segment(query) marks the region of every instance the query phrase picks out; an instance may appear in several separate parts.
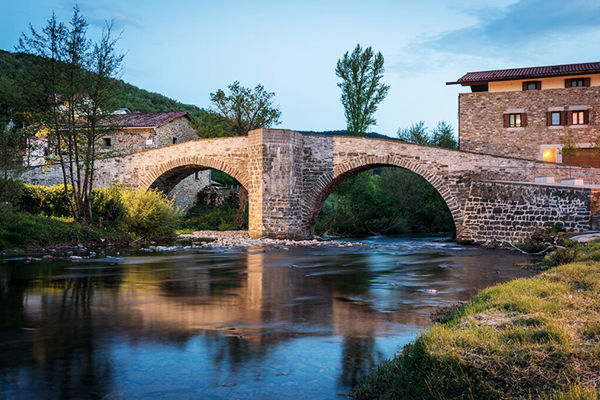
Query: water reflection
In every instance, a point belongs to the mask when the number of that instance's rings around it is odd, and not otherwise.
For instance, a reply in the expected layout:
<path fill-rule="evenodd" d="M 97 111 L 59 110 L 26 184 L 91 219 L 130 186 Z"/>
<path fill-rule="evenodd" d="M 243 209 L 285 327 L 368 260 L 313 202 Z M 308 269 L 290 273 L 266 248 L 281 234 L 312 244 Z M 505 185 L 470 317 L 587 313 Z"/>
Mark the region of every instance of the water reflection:
<path fill-rule="evenodd" d="M 0 397 L 17 398 L 162 398 L 167 396 L 197 398 L 291 397 L 330 398 L 345 394 L 365 373 L 390 355 L 429 322 L 426 317 L 433 308 L 468 298 L 474 290 L 516 276 L 526 276 L 529 272 L 510 266 L 523 258 L 514 255 L 436 242 L 431 239 L 383 238 L 364 247 L 343 249 L 301 248 L 286 250 L 267 248 L 158 255 L 133 255 L 119 258 L 101 257 L 73 262 L 66 259 L 51 262 L 7 260 L 0 266 Z"/>

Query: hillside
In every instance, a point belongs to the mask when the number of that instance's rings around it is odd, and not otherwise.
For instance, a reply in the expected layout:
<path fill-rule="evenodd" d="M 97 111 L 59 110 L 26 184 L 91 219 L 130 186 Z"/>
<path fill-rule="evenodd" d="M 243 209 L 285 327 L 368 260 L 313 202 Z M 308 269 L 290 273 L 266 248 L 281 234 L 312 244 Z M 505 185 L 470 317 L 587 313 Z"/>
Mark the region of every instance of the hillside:
<path fill-rule="evenodd" d="M 137 110 L 144 112 L 186 110 L 197 119 L 201 119 L 206 113 L 206 111 L 194 105 L 184 104 L 159 94 L 150 92 L 127 83 L 121 80 L 116 80 L 117 94 L 111 105 L 115 108 L 126 107 L 133 111 Z M 13 86 L 19 87 L 19 82 L 23 82 L 32 74 L 37 57 L 31 55 L 20 53 L 16 53 L 0 50 L 0 83 L 14 82 Z"/>

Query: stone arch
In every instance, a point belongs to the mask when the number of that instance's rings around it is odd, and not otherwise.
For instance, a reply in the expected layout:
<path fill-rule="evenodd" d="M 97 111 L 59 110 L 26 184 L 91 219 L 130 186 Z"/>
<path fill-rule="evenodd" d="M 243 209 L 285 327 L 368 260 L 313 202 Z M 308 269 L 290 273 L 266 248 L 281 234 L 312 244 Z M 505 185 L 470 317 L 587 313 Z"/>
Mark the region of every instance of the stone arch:
<path fill-rule="evenodd" d="M 248 174 L 223 160 L 210 157 L 194 156 L 186 156 L 173 159 L 167 162 L 161 163 L 153 166 L 153 168 L 147 171 L 139 182 L 138 187 L 145 190 L 152 188 L 157 188 L 163 191 L 168 192 L 186 177 L 195 172 L 207 169 L 214 169 L 222 171 L 226 173 L 235 179 L 248 190 L 250 181 Z"/>
<path fill-rule="evenodd" d="M 323 174 L 313 183 L 310 191 L 305 194 L 303 201 L 303 221 L 305 231 L 313 233 L 318 215 L 327 198 L 340 183 L 358 173 L 371 169 L 382 167 L 398 167 L 415 173 L 423 178 L 435 188 L 444 200 L 452 216 L 457 232 L 459 231 L 463 221 L 463 215 L 458 200 L 451 192 L 443 180 L 437 175 L 418 163 L 398 156 L 371 156 L 350 160 L 334 168 L 334 171 Z"/>

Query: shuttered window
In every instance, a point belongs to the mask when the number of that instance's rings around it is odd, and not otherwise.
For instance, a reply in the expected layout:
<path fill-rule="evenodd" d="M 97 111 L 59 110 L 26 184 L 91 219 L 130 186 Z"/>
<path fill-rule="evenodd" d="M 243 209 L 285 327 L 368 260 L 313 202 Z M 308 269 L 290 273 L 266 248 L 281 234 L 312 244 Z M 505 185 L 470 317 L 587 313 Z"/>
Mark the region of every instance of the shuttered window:
<path fill-rule="evenodd" d="M 522 83 L 522 87 L 523 91 L 532 90 L 541 90 L 541 81 L 526 81 Z"/>
<path fill-rule="evenodd" d="M 527 125 L 527 113 L 507 113 L 503 115 L 503 120 L 504 124 L 503 124 L 505 128 L 526 127 Z"/>
<path fill-rule="evenodd" d="M 568 79 L 565 79 L 565 88 L 578 87 L 589 87 L 591 83 L 591 82 L 590 78 L 572 78 Z"/>
<path fill-rule="evenodd" d="M 566 119 L 566 112 L 562 111 L 551 111 L 547 112 L 547 126 L 560 126 L 565 125 Z"/>

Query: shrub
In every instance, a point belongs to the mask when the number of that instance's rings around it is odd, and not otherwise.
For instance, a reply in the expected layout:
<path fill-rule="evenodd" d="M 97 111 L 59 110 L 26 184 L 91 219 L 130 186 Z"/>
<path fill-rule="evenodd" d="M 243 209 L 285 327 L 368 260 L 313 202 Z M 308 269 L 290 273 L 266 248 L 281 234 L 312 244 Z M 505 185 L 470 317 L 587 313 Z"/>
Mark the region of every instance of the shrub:
<path fill-rule="evenodd" d="M 68 203 L 65 198 L 63 185 L 46 186 L 25 184 L 23 190 L 23 194 L 19 203 L 20 210 L 31 214 L 60 217 L 68 217 L 71 215 Z M 68 189 L 72 194 L 72 187 L 68 185 Z"/>
<path fill-rule="evenodd" d="M 234 230 L 239 229 L 232 223 L 237 213 L 237 207 L 229 206 L 214 207 L 201 204 L 198 204 L 189 209 L 181 226 L 185 229 L 198 230 L 218 230 L 222 231 L 227 230 Z"/>
<path fill-rule="evenodd" d="M 180 220 L 179 214 L 173 205 L 173 201 L 168 199 L 166 195 L 157 190 L 151 189 L 147 191 L 130 189 L 131 188 L 122 188 L 119 190 L 121 200 L 127 212 L 122 224 L 125 231 L 145 239 L 160 239 L 174 236 L 174 232 L 178 227 Z"/>
<path fill-rule="evenodd" d="M 118 226 L 122 224 L 127 216 L 128 211 L 121 197 L 121 189 L 112 187 L 110 188 L 95 189 L 92 193 L 92 206 L 94 222 L 101 227 L 106 224 Z"/>

